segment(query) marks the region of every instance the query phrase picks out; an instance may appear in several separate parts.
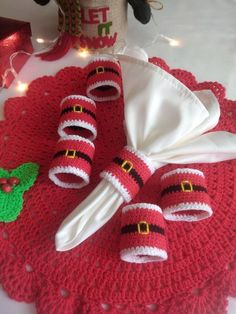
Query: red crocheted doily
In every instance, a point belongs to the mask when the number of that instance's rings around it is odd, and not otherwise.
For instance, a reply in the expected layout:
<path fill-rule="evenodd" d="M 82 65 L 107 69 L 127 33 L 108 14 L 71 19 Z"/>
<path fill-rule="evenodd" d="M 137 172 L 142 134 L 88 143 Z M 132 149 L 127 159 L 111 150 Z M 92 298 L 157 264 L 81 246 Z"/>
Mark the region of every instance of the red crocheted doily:
<path fill-rule="evenodd" d="M 205 175 L 214 213 L 212 218 L 197 223 L 177 222 L 167 222 L 168 249 L 169 259 L 164 263 L 134 264 L 122 262 L 119 257 L 120 211 L 100 230 L 77 248 L 67 252 L 56 252 L 54 241 L 55 233 L 63 220 L 99 182 L 99 174 L 126 143 L 123 128 L 123 100 L 97 104 L 98 137 L 95 142 L 96 151 L 91 181 L 90 185 L 80 190 L 63 189 L 53 184 L 48 178 L 48 170 L 58 138 L 57 131 L 59 116 L 59 106 L 61 99 L 69 94 L 85 94 L 85 74 L 83 69 L 76 67 L 69 67 L 62 70 L 55 76 L 47 76 L 37 79 L 31 83 L 26 96 L 9 99 L 5 105 L 5 121 L 0 121 L 0 167 L 7 169 L 15 168 L 22 163 L 30 161 L 40 164 L 40 173 L 35 184 L 24 196 L 24 208 L 16 222 L 0 224 L 0 282 L 11 297 L 19 301 L 35 302 L 39 314 L 105 313 L 131 313 L 136 314 L 155 313 L 193 313 L 222 314 L 227 312 L 227 295 L 236 296 L 236 221 L 235 217 L 236 203 L 236 161 L 230 161 L 212 164 L 186 165 L 202 170 Z M 183 70 L 170 70 L 162 60 L 153 57 L 152 62 L 174 75 L 192 90 L 212 89 L 221 104 L 221 118 L 216 130 L 225 130 L 236 133 L 236 101 L 225 100 L 225 90 L 220 84 L 211 82 L 197 83 L 193 75 Z M 176 167 L 171 165 L 160 169 L 136 197 L 135 202 L 159 203 L 160 177 L 164 171 L 170 170 Z"/>

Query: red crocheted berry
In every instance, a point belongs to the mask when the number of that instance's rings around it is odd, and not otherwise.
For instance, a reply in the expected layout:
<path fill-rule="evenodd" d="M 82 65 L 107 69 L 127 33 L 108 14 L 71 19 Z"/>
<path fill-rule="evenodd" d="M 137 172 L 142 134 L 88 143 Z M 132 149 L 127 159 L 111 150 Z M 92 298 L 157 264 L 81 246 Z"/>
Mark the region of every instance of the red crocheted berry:
<path fill-rule="evenodd" d="M 20 181 L 17 177 L 11 177 L 7 179 L 8 184 L 13 185 L 11 186 L 17 185 L 21 182 Z"/>
<path fill-rule="evenodd" d="M 1 187 L 2 191 L 6 193 L 10 193 L 12 190 L 12 185 L 11 185 L 7 183 L 3 184 Z"/>

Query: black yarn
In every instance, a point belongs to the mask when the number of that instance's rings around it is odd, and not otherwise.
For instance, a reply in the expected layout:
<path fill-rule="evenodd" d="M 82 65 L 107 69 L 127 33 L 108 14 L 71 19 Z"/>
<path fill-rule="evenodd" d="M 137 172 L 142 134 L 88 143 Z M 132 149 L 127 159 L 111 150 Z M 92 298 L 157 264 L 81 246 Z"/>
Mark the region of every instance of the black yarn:
<path fill-rule="evenodd" d="M 151 9 L 150 5 L 147 0 L 128 0 L 128 2 L 131 6 L 133 9 L 134 14 L 135 18 L 143 24 L 147 24 L 150 21 L 151 17 Z"/>
<path fill-rule="evenodd" d="M 41 5 L 45 5 L 49 3 L 51 1 L 49 0 L 34 0 L 37 4 Z"/>

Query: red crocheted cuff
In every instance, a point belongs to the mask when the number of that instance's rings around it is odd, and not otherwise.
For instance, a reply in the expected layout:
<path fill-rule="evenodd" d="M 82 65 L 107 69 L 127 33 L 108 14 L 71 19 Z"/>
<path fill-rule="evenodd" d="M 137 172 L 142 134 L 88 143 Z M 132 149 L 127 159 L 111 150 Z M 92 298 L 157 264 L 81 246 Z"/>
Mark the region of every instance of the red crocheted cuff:
<path fill-rule="evenodd" d="M 136 195 L 150 177 L 154 173 L 155 169 L 151 161 L 144 154 L 139 151 L 134 150 L 132 147 L 125 146 L 118 156 L 114 158 L 111 164 L 99 175 L 103 178 L 110 182 L 121 194 L 126 202 L 130 202 Z"/>
<path fill-rule="evenodd" d="M 210 217 L 212 214 L 212 210 L 210 204 L 210 199 L 209 195 L 207 191 L 206 183 L 204 173 L 196 169 L 184 168 L 179 168 L 169 172 L 165 174 L 161 177 L 161 206 L 163 210 L 164 216 L 166 219 L 174 221 L 198 221 Z"/>
<path fill-rule="evenodd" d="M 92 162 L 94 155 L 94 144 L 90 141 L 84 138 L 78 136 L 70 135 L 59 140 L 56 146 L 56 150 L 51 165 L 49 172 L 49 178 L 57 185 L 66 188 L 81 188 L 89 183 Z"/>
<path fill-rule="evenodd" d="M 78 95 L 73 95 L 66 97 L 62 100 L 61 105 L 61 112 L 59 125 L 58 130 L 58 134 L 62 137 L 69 135 L 78 135 L 90 139 L 91 141 L 95 139 L 97 135 L 96 112 L 96 105 L 94 101 L 84 96 Z"/>
<path fill-rule="evenodd" d="M 167 259 L 167 243 L 165 233 L 165 224 L 161 208 L 157 205 L 144 203 L 139 203 L 126 206 L 122 210 L 121 236 L 120 245 L 120 256 L 123 261 L 134 263 L 142 263 L 158 261 L 163 261 Z"/>
<path fill-rule="evenodd" d="M 87 96 L 95 101 L 101 102 L 104 101 L 109 101 L 118 99 L 121 95 L 122 87 L 122 82 L 121 69 L 118 61 L 116 61 L 113 57 L 105 56 L 100 56 L 95 58 L 88 64 L 87 69 L 87 87 L 86 92 Z"/>

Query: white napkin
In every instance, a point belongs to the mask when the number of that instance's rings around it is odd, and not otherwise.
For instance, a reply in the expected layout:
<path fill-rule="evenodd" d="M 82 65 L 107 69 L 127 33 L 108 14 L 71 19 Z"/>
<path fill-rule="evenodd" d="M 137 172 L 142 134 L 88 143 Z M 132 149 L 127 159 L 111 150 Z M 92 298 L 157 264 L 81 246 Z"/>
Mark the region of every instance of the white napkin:
<path fill-rule="evenodd" d="M 203 162 L 207 163 L 221 161 L 236 158 L 236 135 L 226 132 L 215 132 L 203 134 L 213 128 L 218 122 L 220 112 L 219 103 L 211 91 L 192 92 L 175 78 L 160 68 L 147 62 L 126 56 L 120 55 L 119 60 L 121 64 L 124 89 L 125 115 L 125 127 L 127 138 L 127 145 L 139 150 L 149 158 L 157 169 L 169 163 L 185 164 Z M 124 201 L 120 193 L 109 183 L 104 178 L 87 198 L 75 208 L 72 212 L 62 223 L 56 235 L 56 250 L 61 251 L 69 250 L 78 245 L 103 226 L 114 214 Z"/>

